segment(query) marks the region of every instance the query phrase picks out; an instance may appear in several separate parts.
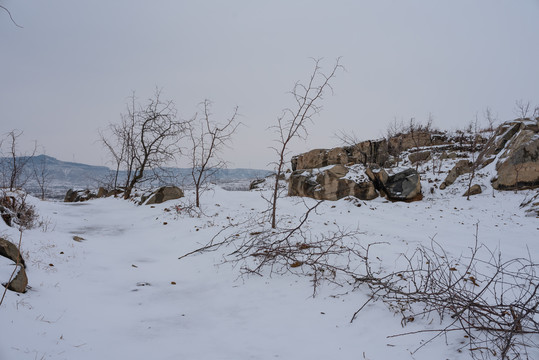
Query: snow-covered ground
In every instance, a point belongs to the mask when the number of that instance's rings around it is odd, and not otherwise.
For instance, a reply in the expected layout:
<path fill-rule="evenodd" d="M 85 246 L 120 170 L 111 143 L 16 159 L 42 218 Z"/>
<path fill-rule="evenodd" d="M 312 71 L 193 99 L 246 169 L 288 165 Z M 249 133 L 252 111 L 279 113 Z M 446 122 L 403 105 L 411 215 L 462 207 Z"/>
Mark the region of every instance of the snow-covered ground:
<path fill-rule="evenodd" d="M 176 211 L 175 204 L 185 209 L 193 194 L 188 192 L 186 198 L 150 207 L 112 198 L 98 199 L 83 203 L 68 203 L 32 200 L 43 222 L 42 227 L 24 231 L 22 245 L 31 289 L 24 294 L 9 293 L 0 308 L 0 359 L 371 359 L 469 359 L 469 351 L 457 352 L 465 340 L 459 332 L 438 338 L 417 350 L 431 335 L 426 333 L 399 337 L 388 336 L 429 328 L 438 328 L 438 324 L 420 318 L 402 328 L 400 318 L 380 302 L 369 303 L 354 322 L 350 323 L 351 316 L 368 298 L 368 292 L 324 283 L 315 298 L 309 277 L 290 274 L 240 276 L 239 266 L 223 260 L 230 247 L 177 259 L 184 254 L 208 243 L 223 227 L 263 212 L 268 206 L 260 191 L 228 191 L 216 187 L 202 196 L 203 216 L 189 216 L 185 210 Z M 536 217 L 526 217 L 518 205 L 534 191 L 494 192 L 489 186 L 489 176 L 477 176 L 485 191 L 467 201 L 462 195 L 467 185 L 467 174 L 444 191 L 430 188 L 445 177 L 428 170 L 422 181 L 424 200 L 411 203 L 389 202 L 382 198 L 367 202 L 342 200 L 322 203 L 310 217 L 307 225 L 312 233 L 322 233 L 336 226 L 360 229 L 357 241 L 365 245 L 377 242 L 376 253 L 384 267 L 393 267 L 401 253 L 410 253 L 420 244 L 428 245 L 433 238 L 455 257 L 467 253 L 474 244 L 477 223 L 479 241 L 508 258 L 539 254 L 539 223 Z M 297 221 L 314 199 L 280 198 L 278 209 L 282 224 Z M 18 231 L 0 222 L 0 234 L 17 242 Z M 74 241 L 73 236 L 83 237 L 83 241 Z M 528 358 L 539 358 L 537 351 Z"/>

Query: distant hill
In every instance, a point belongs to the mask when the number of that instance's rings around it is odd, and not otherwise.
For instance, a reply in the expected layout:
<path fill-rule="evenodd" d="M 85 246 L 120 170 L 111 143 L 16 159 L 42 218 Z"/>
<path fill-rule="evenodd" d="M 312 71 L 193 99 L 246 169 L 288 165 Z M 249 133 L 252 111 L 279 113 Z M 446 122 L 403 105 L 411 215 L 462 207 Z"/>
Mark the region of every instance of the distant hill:
<path fill-rule="evenodd" d="M 33 175 L 34 169 L 45 169 L 48 177 L 49 189 L 49 193 L 51 197 L 62 197 L 69 188 L 96 188 L 101 185 L 107 183 L 107 179 L 110 179 L 113 171 L 105 166 L 96 166 L 73 162 L 62 161 L 50 156 L 44 155 L 39 155 L 30 158 L 26 157 L 18 158 L 22 161 L 28 160 L 26 167 L 26 175 L 29 179 L 24 187 L 31 193 L 37 193 L 39 189 L 38 183 L 35 180 Z M 212 178 L 213 182 L 223 185 L 223 187 L 233 189 L 243 189 L 251 180 L 264 177 L 272 173 L 268 170 L 250 169 L 238 168 L 240 169 L 222 169 L 217 171 Z M 180 184 L 178 185 L 189 186 L 191 182 L 189 178 L 191 169 L 187 168 L 166 168 L 164 177 L 166 182 Z M 5 168 L 5 165 L 12 159 L 4 157 L 0 159 L 0 171 Z M 125 178 L 125 171 L 120 171 L 120 178 Z"/>

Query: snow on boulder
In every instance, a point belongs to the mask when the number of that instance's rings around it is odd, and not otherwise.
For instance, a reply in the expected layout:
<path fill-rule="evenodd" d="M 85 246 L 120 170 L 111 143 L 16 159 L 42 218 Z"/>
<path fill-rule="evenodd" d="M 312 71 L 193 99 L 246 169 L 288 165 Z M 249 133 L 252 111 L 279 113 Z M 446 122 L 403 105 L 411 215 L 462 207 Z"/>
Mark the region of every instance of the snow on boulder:
<path fill-rule="evenodd" d="M 498 157 L 496 165 L 497 176 L 493 180 L 492 185 L 495 189 L 504 190 L 518 189 L 539 187 L 539 118 L 534 121 L 521 121 L 519 129 L 506 144 L 503 150 Z"/>
<path fill-rule="evenodd" d="M 305 153 L 295 156 L 291 159 L 292 165 L 292 169 L 295 170 L 319 168 L 331 165 L 342 164 L 342 165 L 346 164 L 350 161 L 347 153 L 344 148 L 338 147 L 330 150 L 324 149 L 314 149 Z"/>
<path fill-rule="evenodd" d="M 350 168 L 343 165 L 334 165 L 319 169 L 297 170 L 292 173 L 289 180 L 289 185 L 288 196 L 298 196 L 309 197 L 320 200 L 337 200 L 349 196 L 353 196 L 363 200 L 370 200 L 376 198 L 378 195 L 372 182 L 365 178 L 350 172 Z"/>
<path fill-rule="evenodd" d="M 478 157 L 477 164 L 478 168 L 483 168 L 495 161 L 496 174 L 491 181 L 493 188 L 500 190 L 514 190 L 539 187 L 539 117 L 534 120 L 528 119 L 518 119 L 506 122 L 500 125 L 492 137 L 491 137 Z"/>

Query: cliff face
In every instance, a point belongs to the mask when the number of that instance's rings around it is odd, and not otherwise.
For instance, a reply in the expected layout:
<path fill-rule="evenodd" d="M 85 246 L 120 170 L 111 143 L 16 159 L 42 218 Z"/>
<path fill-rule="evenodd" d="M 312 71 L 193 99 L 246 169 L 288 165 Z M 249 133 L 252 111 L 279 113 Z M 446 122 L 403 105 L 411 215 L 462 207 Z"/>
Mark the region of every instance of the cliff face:
<path fill-rule="evenodd" d="M 330 165 L 364 164 L 365 165 L 374 164 L 385 167 L 389 167 L 396 163 L 403 153 L 415 149 L 416 151 L 422 148 L 435 147 L 439 150 L 451 151 L 470 148 L 474 143 L 474 135 L 463 133 L 450 134 L 442 132 L 424 131 L 417 131 L 393 136 L 387 139 L 369 140 L 348 146 L 339 147 L 331 149 L 316 149 L 294 156 L 291 160 L 293 170 L 320 168 Z M 478 147 L 486 143 L 488 139 L 480 135 L 475 139 L 475 143 Z"/>

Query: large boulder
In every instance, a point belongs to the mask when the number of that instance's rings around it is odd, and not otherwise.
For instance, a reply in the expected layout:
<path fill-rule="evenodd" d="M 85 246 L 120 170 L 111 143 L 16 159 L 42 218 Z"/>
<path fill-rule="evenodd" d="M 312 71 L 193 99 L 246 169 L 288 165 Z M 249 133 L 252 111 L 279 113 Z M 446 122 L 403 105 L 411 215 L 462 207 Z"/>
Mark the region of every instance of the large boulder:
<path fill-rule="evenodd" d="M 422 199 L 420 177 L 418 173 L 415 169 L 408 169 L 389 177 L 385 185 L 385 191 L 389 199 L 395 201 L 414 201 Z"/>
<path fill-rule="evenodd" d="M 22 293 L 26 292 L 26 288 L 28 283 L 28 279 L 25 270 L 25 264 L 21 254 L 19 250 L 16 245 L 5 239 L 0 238 L 0 256 L 6 257 L 14 262 L 14 266 L 16 266 L 16 274 L 8 284 L 9 279 L 5 279 L 5 282 L 1 283 L 10 290 L 17 292 Z"/>
<path fill-rule="evenodd" d="M 0 238 L 0 255 L 9 259 L 16 263 L 19 263 L 25 266 L 25 263 L 19 250 L 17 246 L 11 242 L 3 238 Z"/>
<path fill-rule="evenodd" d="M 289 196 L 300 196 L 309 197 L 320 200 L 337 200 L 349 196 L 353 196 L 363 200 L 370 200 L 376 198 L 378 195 L 372 182 L 367 179 L 355 176 L 349 176 L 350 169 L 343 165 L 335 165 L 324 169 L 298 170 L 292 173 L 289 180 Z"/>
<path fill-rule="evenodd" d="M 461 174 L 469 173 L 472 169 L 473 163 L 468 160 L 459 160 L 450 171 L 440 186 L 440 189 L 443 190 L 448 186 L 452 185 Z"/>
<path fill-rule="evenodd" d="M 166 201 L 177 199 L 183 197 L 184 195 L 183 191 L 179 188 L 175 186 L 165 186 L 156 190 L 148 199 L 145 203 L 145 205 L 158 204 L 162 203 Z"/>
<path fill-rule="evenodd" d="M 376 189 L 390 200 L 395 201 L 417 201 L 422 199 L 420 177 L 418 173 L 415 169 L 407 169 L 393 175 L 389 176 L 385 170 L 376 166 L 371 166 L 366 170 L 366 174 L 373 183 Z"/>
<path fill-rule="evenodd" d="M 504 190 L 531 188 L 539 187 L 539 118 L 535 121 L 522 121 L 518 130 L 506 144 L 504 149 L 498 157 L 496 165 L 497 175 L 493 180 L 492 185 L 495 189 Z"/>
<path fill-rule="evenodd" d="M 497 174 L 492 180 L 492 185 L 495 189 L 504 190 L 522 189 L 539 187 L 539 117 L 533 120 L 529 119 L 518 119 L 506 122 L 499 126 L 494 134 L 489 140 L 478 157 L 477 166 L 482 168 L 497 160 L 495 167 Z"/>

